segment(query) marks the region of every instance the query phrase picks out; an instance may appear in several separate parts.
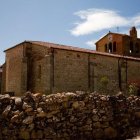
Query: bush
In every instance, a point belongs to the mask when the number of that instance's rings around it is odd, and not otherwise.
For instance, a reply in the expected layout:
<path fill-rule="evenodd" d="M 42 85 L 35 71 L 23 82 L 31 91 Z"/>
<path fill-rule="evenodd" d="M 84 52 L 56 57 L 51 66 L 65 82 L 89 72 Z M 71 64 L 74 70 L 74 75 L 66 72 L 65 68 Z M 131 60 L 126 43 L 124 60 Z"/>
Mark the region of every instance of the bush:
<path fill-rule="evenodd" d="M 138 88 L 136 83 L 131 83 L 130 85 L 129 83 L 128 90 L 128 94 L 131 95 L 137 95 L 138 91 Z"/>

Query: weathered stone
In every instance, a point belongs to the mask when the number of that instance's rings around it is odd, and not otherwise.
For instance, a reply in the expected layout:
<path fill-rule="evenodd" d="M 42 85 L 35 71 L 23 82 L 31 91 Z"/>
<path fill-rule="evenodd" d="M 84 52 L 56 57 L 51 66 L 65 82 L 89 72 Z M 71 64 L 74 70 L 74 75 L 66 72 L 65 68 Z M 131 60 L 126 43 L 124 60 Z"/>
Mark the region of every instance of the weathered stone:
<path fill-rule="evenodd" d="M 21 112 L 18 110 L 14 111 L 12 111 L 12 114 L 15 115 L 20 115 Z"/>
<path fill-rule="evenodd" d="M 135 114 L 134 115 L 138 118 L 140 119 L 140 112 L 135 112 Z"/>
<path fill-rule="evenodd" d="M 94 128 L 101 128 L 101 123 L 99 122 L 94 122 L 93 125 Z"/>
<path fill-rule="evenodd" d="M 81 127 L 81 129 L 83 132 L 86 131 L 91 131 L 92 129 L 92 124 L 88 124 L 90 125 L 85 125 Z"/>
<path fill-rule="evenodd" d="M 29 116 L 25 118 L 22 123 L 25 124 L 31 124 L 33 121 L 34 117 L 33 116 Z"/>
<path fill-rule="evenodd" d="M 104 139 L 104 135 L 103 131 L 104 133 L 103 129 L 99 128 L 100 129 L 93 129 L 93 137 L 96 139 Z"/>
<path fill-rule="evenodd" d="M 92 113 L 96 115 L 98 112 L 98 110 L 97 109 L 93 109 L 92 112 Z"/>
<path fill-rule="evenodd" d="M 84 101 L 75 101 L 72 105 L 73 108 L 76 109 L 82 109 L 85 105 Z"/>
<path fill-rule="evenodd" d="M 8 105 L 5 109 L 2 114 L 3 117 L 7 117 L 7 116 L 11 109 L 11 105 Z"/>
<path fill-rule="evenodd" d="M 60 111 L 59 110 L 57 111 L 52 111 L 47 113 L 46 116 L 48 118 L 54 117 L 52 116 L 56 114 Z"/>
<path fill-rule="evenodd" d="M 25 102 L 23 102 L 23 104 L 22 109 L 25 110 L 29 108 L 33 108 Z"/>
<path fill-rule="evenodd" d="M 1 125 L 0 126 L 0 138 L 7 139 L 15 140 L 20 139 L 61 139 L 73 139 L 77 138 L 81 140 L 100 139 L 122 139 L 125 137 L 132 138 L 136 132 L 140 122 L 139 120 L 140 116 L 139 109 L 139 103 L 138 105 L 139 97 L 134 96 L 130 102 L 127 98 L 123 96 L 114 96 L 111 100 L 106 100 L 108 96 L 96 94 L 80 94 L 78 95 L 74 94 L 69 96 L 62 92 L 62 99 L 60 93 L 56 95 L 43 96 L 39 95 L 39 100 L 42 102 L 38 102 L 32 100 L 31 96 L 34 98 L 32 94 L 29 96 L 23 97 L 23 105 L 20 107 L 20 103 L 14 104 L 16 97 L 12 97 L 9 99 L 13 102 L 0 102 L 0 109 L 1 113 L 0 118 Z M 64 108 L 64 103 L 67 105 Z M 120 133 L 119 127 L 120 128 L 122 133 Z"/>
<path fill-rule="evenodd" d="M 35 133 L 37 133 L 37 137 L 38 139 L 42 139 L 43 137 L 43 131 L 39 130 Z"/>
<path fill-rule="evenodd" d="M 18 115 L 14 115 L 11 119 L 12 124 L 13 122 L 17 122 L 19 117 Z"/>
<path fill-rule="evenodd" d="M 33 123 L 32 123 L 28 125 L 28 127 L 30 131 L 34 129 L 35 128 L 35 124 Z"/>
<path fill-rule="evenodd" d="M 15 99 L 15 103 L 17 106 L 22 105 L 22 99 L 20 97 L 16 97 Z"/>
<path fill-rule="evenodd" d="M 104 132 L 105 136 L 110 139 L 111 138 L 115 138 L 117 136 L 117 132 L 114 128 L 110 127 L 109 127 L 105 129 Z"/>
<path fill-rule="evenodd" d="M 33 95 L 33 97 L 38 98 L 38 97 L 42 97 L 42 93 L 36 93 L 31 95 Z"/>
<path fill-rule="evenodd" d="M 70 122 L 72 123 L 77 122 L 78 119 L 73 116 L 70 117 Z"/>
<path fill-rule="evenodd" d="M 26 109 L 25 110 L 26 113 L 33 111 L 33 109 L 34 108 L 30 107 Z M 25 106 L 24 105 L 24 107 L 25 107 Z M 26 107 L 27 107 L 27 106 L 26 105 Z"/>
<path fill-rule="evenodd" d="M 38 117 L 46 117 L 47 115 L 47 113 L 43 111 L 42 111 L 38 113 L 37 116 Z"/>
<path fill-rule="evenodd" d="M 99 119 L 100 119 L 98 115 L 96 115 L 96 114 L 92 116 L 92 120 L 95 122 L 99 121 Z"/>
<path fill-rule="evenodd" d="M 31 139 L 36 139 L 37 138 L 37 134 L 35 130 L 34 129 L 31 133 Z"/>
<path fill-rule="evenodd" d="M 20 131 L 19 136 L 20 139 L 29 140 L 30 138 L 30 132 L 27 130 L 23 130 L 25 131 Z"/>

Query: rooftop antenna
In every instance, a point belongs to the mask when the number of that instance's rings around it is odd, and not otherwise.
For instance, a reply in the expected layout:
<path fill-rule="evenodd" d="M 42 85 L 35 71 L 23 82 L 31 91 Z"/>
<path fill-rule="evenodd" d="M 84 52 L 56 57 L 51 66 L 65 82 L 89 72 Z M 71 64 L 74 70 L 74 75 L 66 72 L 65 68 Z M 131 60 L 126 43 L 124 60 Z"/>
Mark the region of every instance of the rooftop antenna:
<path fill-rule="evenodd" d="M 119 27 L 117 25 L 116 30 L 117 28 L 117 33 L 119 33 Z"/>

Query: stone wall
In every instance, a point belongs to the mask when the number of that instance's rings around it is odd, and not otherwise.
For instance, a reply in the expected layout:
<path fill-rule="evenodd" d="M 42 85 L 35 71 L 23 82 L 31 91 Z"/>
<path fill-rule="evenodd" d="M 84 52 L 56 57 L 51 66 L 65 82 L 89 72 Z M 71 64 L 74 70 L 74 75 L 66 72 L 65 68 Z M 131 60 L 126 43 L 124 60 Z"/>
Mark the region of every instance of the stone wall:
<path fill-rule="evenodd" d="M 23 64 L 22 66 L 23 50 L 23 45 L 19 45 L 19 46 L 13 49 L 7 50 L 6 55 L 6 77 L 5 75 L 6 79 L 6 87 L 5 91 L 16 92 L 18 96 L 19 95 L 20 95 L 22 91 L 21 89 L 22 83 L 22 72 L 23 66 L 22 68 Z M 18 83 L 18 87 L 17 85 Z"/>
<path fill-rule="evenodd" d="M 83 53 L 79 52 L 65 50 L 55 49 L 54 52 L 54 74 L 53 91 L 54 93 L 58 92 L 67 91 L 86 90 L 86 91 L 89 90 L 89 78 L 88 61 L 88 55 L 87 53 Z"/>
<path fill-rule="evenodd" d="M 131 138 L 135 136 L 137 131 L 140 129 L 140 97 L 134 96 L 126 97 L 120 93 L 116 96 L 102 95 L 95 93 L 87 93 L 78 91 L 74 93 L 59 93 L 46 96 L 39 93 L 33 94 L 27 91 L 24 96 L 20 97 L 11 97 L 7 94 L 3 95 L 0 95 L 0 139 L 16 140 L 31 139 L 57 140 L 83 140 L 104 139 L 108 140 L 110 139 L 114 140 Z"/>

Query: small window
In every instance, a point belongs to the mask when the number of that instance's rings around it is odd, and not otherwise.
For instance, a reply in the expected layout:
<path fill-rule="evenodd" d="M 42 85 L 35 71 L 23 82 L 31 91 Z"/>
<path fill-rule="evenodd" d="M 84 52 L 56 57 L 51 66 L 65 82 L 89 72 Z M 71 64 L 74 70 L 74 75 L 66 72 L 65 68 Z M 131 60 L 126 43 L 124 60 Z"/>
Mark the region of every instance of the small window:
<path fill-rule="evenodd" d="M 116 52 L 116 42 L 113 42 L 113 52 Z"/>
<path fill-rule="evenodd" d="M 133 53 L 134 49 L 133 51 L 133 42 L 131 40 L 130 44 L 130 48 L 129 52 L 132 53 Z"/>
<path fill-rule="evenodd" d="M 41 79 L 41 65 L 39 65 L 38 68 L 38 73 L 37 78 L 40 79 Z"/>
<path fill-rule="evenodd" d="M 113 52 L 112 51 L 112 43 L 110 41 L 109 46 L 109 53 Z"/>

